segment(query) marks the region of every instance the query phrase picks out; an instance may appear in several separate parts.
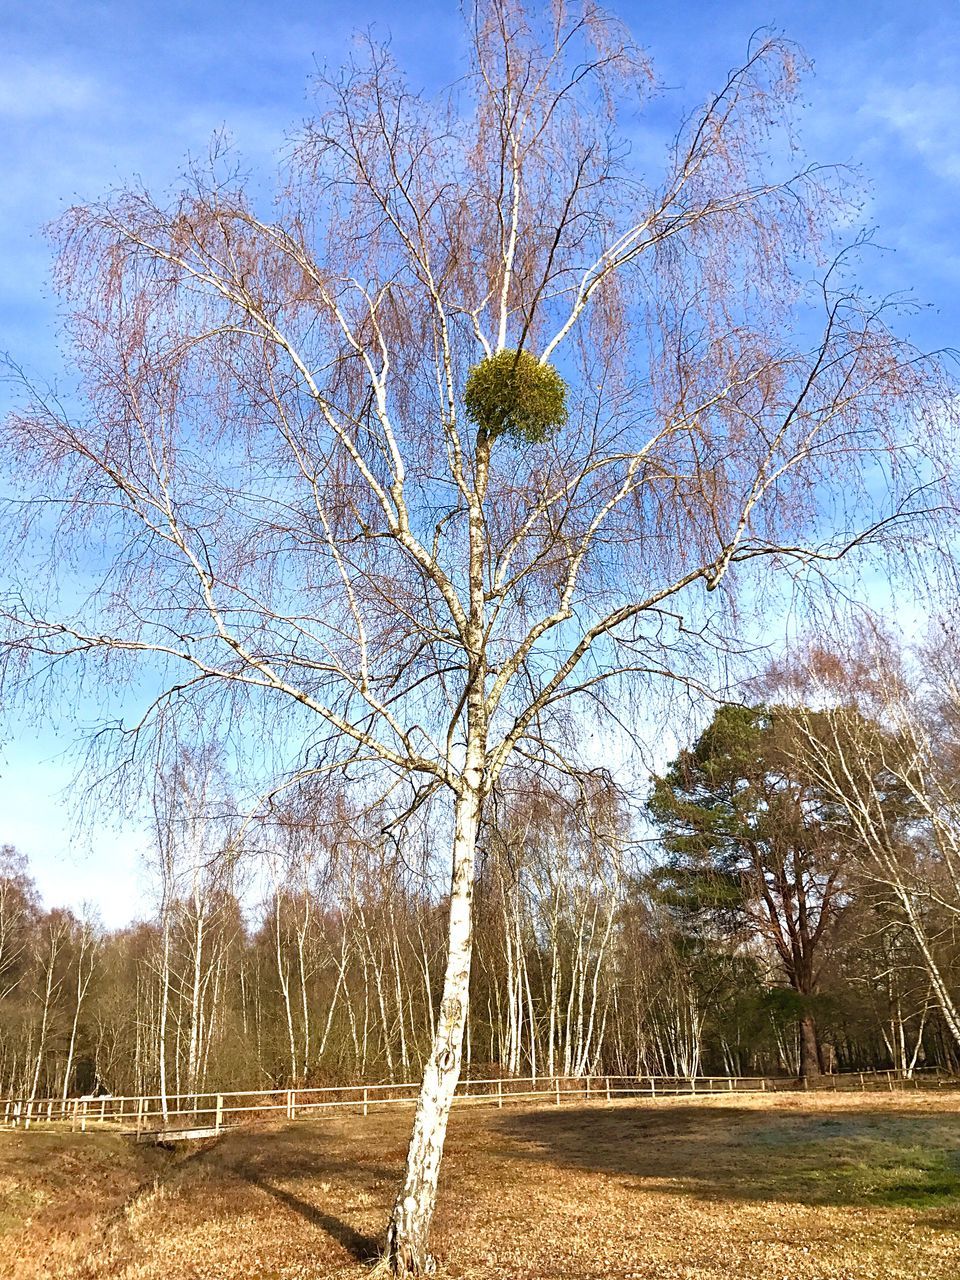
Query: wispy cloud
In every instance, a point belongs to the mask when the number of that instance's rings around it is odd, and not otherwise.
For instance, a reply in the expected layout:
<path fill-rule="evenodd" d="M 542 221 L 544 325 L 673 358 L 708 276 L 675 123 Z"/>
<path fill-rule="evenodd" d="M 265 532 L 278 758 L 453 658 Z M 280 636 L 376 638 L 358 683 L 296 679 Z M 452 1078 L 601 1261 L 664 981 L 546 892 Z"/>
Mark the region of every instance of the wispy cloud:
<path fill-rule="evenodd" d="M 0 54 L 0 120 L 21 122 L 47 120 L 57 117 L 69 117 L 88 112 L 103 101 L 106 89 L 93 76 L 72 69 L 61 61 L 46 58 L 32 59 Z"/>
<path fill-rule="evenodd" d="M 929 171 L 939 179 L 956 183 L 960 181 L 960 131 L 956 125 L 960 115 L 960 88 L 955 83 L 947 84 L 928 81 L 918 81 L 907 87 L 893 87 L 888 84 L 873 86 L 860 112 L 863 121 L 885 127 L 896 136 L 899 145 L 922 159 Z"/>

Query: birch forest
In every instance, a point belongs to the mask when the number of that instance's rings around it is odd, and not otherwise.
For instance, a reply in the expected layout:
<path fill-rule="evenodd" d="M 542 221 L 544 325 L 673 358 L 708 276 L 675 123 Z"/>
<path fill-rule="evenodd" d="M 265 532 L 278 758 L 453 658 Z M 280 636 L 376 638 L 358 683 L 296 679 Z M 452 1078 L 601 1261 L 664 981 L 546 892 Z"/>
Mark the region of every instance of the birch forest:
<path fill-rule="evenodd" d="M 726 705 L 639 805 L 600 773 L 580 776 L 577 787 L 549 788 L 534 776 L 518 775 L 498 794 L 482 833 L 475 905 L 475 948 L 464 1056 L 467 1078 L 617 1075 L 800 1074 L 891 1068 L 903 1073 L 958 1067 L 960 877 L 957 873 L 956 690 L 948 647 L 925 652 L 929 675 L 920 685 L 890 648 L 855 667 L 818 652 L 772 677 L 783 701 L 771 707 Z M 107 931 L 91 916 L 44 908 L 24 857 L 7 845 L 0 861 L 0 1085 L 4 1094 L 37 1098 L 91 1093 L 189 1095 L 205 1091 L 416 1080 L 433 1040 L 445 945 L 444 847 L 432 847 L 428 820 L 401 846 L 377 833 L 376 815 L 350 811 L 341 796 L 308 821 L 290 810 L 246 845 L 197 783 L 197 770 L 186 766 L 166 781 L 157 809 L 151 866 L 156 912 L 124 929 Z M 740 799 L 737 866 L 707 859 L 691 805 L 693 760 L 713 778 L 712 813 L 727 781 Z M 755 809 L 776 821 L 776 839 L 745 813 L 760 776 L 771 789 Z M 786 699 L 813 681 L 833 709 L 815 711 Z M 680 772 L 687 779 L 667 818 L 664 796 Z M 803 812 L 802 832 L 789 835 L 788 802 Z M 813 1028 L 814 1052 L 804 1061 L 804 1026 Z"/>

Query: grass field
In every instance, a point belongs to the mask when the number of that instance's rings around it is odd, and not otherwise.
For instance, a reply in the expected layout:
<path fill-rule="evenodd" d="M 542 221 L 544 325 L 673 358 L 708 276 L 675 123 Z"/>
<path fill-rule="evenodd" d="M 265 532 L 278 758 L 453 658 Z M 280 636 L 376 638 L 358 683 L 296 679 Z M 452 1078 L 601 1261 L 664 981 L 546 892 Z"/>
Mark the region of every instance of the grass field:
<path fill-rule="evenodd" d="M 960 1279 L 960 1094 L 878 1095 L 809 1094 L 503 1109 L 460 1109 L 451 1120 L 434 1241 L 442 1277 L 542 1280 L 954 1280 Z M 0 1133 L 0 1276 L 16 1279 L 125 1277 L 129 1280 L 296 1280 L 363 1277 L 375 1253 L 403 1161 L 410 1112 L 400 1109 L 363 1118 L 349 1116 L 235 1131 L 204 1151 L 172 1153 L 132 1144 L 111 1134 Z"/>

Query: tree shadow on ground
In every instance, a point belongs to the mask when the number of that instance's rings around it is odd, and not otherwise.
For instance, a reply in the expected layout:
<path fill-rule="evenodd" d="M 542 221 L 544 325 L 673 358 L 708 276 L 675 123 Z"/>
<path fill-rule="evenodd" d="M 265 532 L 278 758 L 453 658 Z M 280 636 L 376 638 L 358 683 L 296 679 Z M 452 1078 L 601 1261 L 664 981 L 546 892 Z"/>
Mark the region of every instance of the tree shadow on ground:
<path fill-rule="evenodd" d="M 554 1111 L 519 1112 L 498 1117 L 496 1125 L 520 1158 L 587 1172 L 600 1172 L 655 1185 L 659 1192 L 746 1201 L 782 1200 L 812 1205 L 849 1205 L 947 1209 L 943 1225 L 960 1227 L 960 1116 L 890 1109 L 770 1112 L 733 1106 L 648 1107 L 562 1107 Z"/>
<path fill-rule="evenodd" d="M 215 1164 L 248 1180 L 251 1176 L 283 1181 L 290 1179 L 345 1179 L 351 1182 L 395 1181 L 401 1166 L 388 1163 L 387 1159 L 392 1153 L 384 1150 L 382 1144 L 374 1142 L 358 1149 L 354 1137 L 293 1124 L 289 1129 L 260 1132 L 253 1130 L 236 1130 L 229 1133 L 215 1156 Z"/>
<path fill-rule="evenodd" d="M 357 1230 L 348 1223 L 304 1200 L 269 1180 L 249 1171 L 246 1176 L 246 1180 L 301 1216 L 313 1225 L 318 1227 L 339 1243 L 355 1261 L 362 1263 L 375 1261 L 381 1252 L 378 1240 Z"/>
<path fill-rule="evenodd" d="M 379 1241 L 351 1224 L 349 1208 L 358 1196 L 367 1197 L 370 1204 L 390 1199 L 401 1167 L 390 1163 L 392 1152 L 383 1148 L 383 1143 L 358 1144 L 354 1133 L 337 1128 L 299 1123 L 281 1128 L 240 1127 L 227 1132 L 217 1146 L 196 1156 L 208 1185 L 218 1185 L 233 1205 L 241 1188 L 263 1192 L 336 1241 L 355 1262 L 375 1260 L 381 1250 Z"/>

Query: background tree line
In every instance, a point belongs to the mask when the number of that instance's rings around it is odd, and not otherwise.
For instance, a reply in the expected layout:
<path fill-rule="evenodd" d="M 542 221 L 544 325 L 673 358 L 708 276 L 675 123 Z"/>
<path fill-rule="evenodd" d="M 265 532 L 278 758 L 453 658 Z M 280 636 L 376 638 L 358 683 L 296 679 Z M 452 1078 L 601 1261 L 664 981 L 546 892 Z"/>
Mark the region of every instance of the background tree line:
<path fill-rule="evenodd" d="M 956 662 L 948 632 L 909 668 L 884 638 L 863 640 L 856 663 L 814 649 L 766 676 L 767 702 L 724 704 L 636 807 L 599 771 L 552 784 L 521 769 L 507 775 L 482 829 L 475 909 L 475 947 L 464 1061 L 475 1075 L 786 1073 L 814 1077 L 822 1071 L 879 1067 L 957 1069 L 959 1052 L 960 786 Z M 191 763 L 167 776 L 158 806 L 153 874 L 158 906 L 153 918 L 116 930 L 41 903 L 24 859 L 8 846 L 0 866 L 0 1086 L 4 1094 L 60 1095 L 91 1090 L 188 1095 L 196 1091 L 415 1078 L 433 1041 L 444 959 L 446 905 L 442 875 L 445 832 L 433 843 L 429 816 L 399 844 L 383 835 L 375 814 L 351 810 L 341 794 L 287 808 L 253 841 L 230 827 Z"/>

